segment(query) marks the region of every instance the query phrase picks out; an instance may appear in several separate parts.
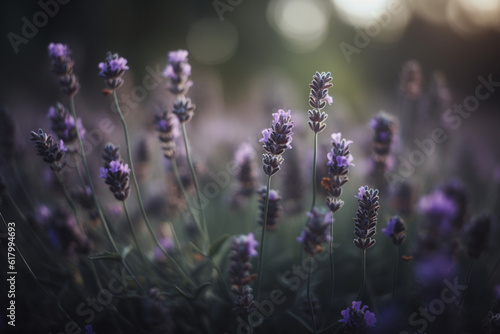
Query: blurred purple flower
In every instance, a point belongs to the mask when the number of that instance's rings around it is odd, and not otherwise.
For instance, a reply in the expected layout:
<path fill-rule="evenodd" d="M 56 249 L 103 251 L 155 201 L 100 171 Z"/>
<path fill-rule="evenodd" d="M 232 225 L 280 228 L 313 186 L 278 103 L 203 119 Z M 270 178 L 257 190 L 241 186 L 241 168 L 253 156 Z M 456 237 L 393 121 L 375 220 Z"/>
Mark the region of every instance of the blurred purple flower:
<path fill-rule="evenodd" d="M 374 313 L 367 310 L 368 306 L 366 305 L 362 306 L 362 301 L 352 301 L 352 308 L 347 308 L 341 311 L 342 318 L 339 322 L 343 323 L 346 329 L 346 333 L 351 334 L 363 334 L 368 333 L 369 329 L 374 326 L 377 320 Z"/>
<path fill-rule="evenodd" d="M 315 206 L 311 212 L 307 212 L 308 219 L 304 230 L 302 231 L 300 236 L 295 239 L 302 244 L 304 250 L 309 256 L 313 256 L 319 253 L 322 249 L 321 245 L 330 241 L 331 237 L 329 231 L 329 227 L 332 223 L 332 217 L 330 212 L 327 213 L 323 208 L 319 209 Z"/>

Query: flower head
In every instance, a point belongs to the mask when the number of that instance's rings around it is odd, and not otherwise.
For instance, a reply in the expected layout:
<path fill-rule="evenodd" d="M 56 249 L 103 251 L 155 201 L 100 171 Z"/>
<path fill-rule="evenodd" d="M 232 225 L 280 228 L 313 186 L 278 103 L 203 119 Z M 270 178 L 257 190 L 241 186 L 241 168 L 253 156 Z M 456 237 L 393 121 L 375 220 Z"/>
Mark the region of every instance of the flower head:
<path fill-rule="evenodd" d="M 54 73 L 59 76 L 59 83 L 63 92 L 64 93 L 71 97 L 75 95 L 78 91 L 80 87 L 79 83 L 76 77 L 73 73 L 74 62 L 70 56 L 72 52 L 68 47 L 69 46 L 59 43 L 50 43 L 48 47 L 48 52 L 50 60 L 50 71 Z"/>
<path fill-rule="evenodd" d="M 48 114 L 47 116 L 50 120 L 52 124 L 51 128 L 54 133 L 62 140 L 67 144 L 74 143 L 77 139 L 77 126 L 81 137 L 83 139 L 86 132 L 79 117 L 75 123 L 74 118 L 69 113 L 65 107 L 60 103 L 56 103 L 56 105 L 49 108 Z"/>
<path fill-rule="evenodd" d="M 369 311 L 367 305 L 362 306 L 362 301 L 352 301 L 352 307 L 341 311 L 342 319 L 338 321 L 344 323 L 346 329 L 346 333 L 351 334 L 363 334 L 368 333 L 369 329 L 374 326 L 376 322 L 376 318 L 374 313 Z"/>
<path fill-rule="evenodd" d="M 105 183 L 109 185 L 109 189 L 114 195 L 117 200 L 124 201 L 128 197 L 130 192 L 129 177 L 131 171 L 127 164 L 123 164 L 123 162 L 118 160 L 112 160 L 108 162 L 105 158 L 105 166 L 100 168 L 100 178 L 105 178 Z M 111 147 L 115 148 L 111 144 L 107 146 L 109 151 Z M 105 146 L 103 157 L 107 154 Z"/>
<path fill-rule="evenodd" d="M 164 155 L 167 159 L 172 159 L 177 153 L 177 149 L 175 141 L 179 136 L 179 131 L 177 119 L 174 114 L 166 110 L 157 112 L 156 111 L 154 123 L 156 124 L 156 128 L 159 134 L 158 138 L 162 144 L 162 148 Z"/>
<path fill-rule="evenodd" d="M 66 164 L 66 162 L 62 160 L 66 151 L 66 148 L 61 140 L 57 143 L 50 134 L 45 133 L 41 128 L 36 132 L 32 131 L 30 140 L 35 142 L 35 146 L 38 155 L 42 156 L 44 161 L 50 164 L 51 169 L 57 172 L 61 170 Z"/>
<path fill-rule="evenodd" d="M 264 218 L 265 213 L 265 209 L 267 186 L 263 186 L 256 191 L 259 195 L 259 207 L 260 215 L 258 223 L 262 226 L 266 220 L 266 230 L 274 230 L 277 228 L 280 217 L 282 213 L 283 209 L 280 203 L 281 198 L 278 192 L 270 188 L 267 215 L 267 219 Z"/>
<path fill-rule="evenodd" d="M 232 241 L 231 248 L 229 273 L 232 284 L 231 290 L 234 298 L 234 305 L 237 312 L 244 315 L 248 315 L 255 309 L 251 286 L 250 285 L 254 277 L 250 273 L 251 266 L 250 259 L 258 255 L 256 249 L 258 243 L 255 239 L 253 233 L 248 233 L 250 234 L 237 236 Z"/>
<path fill-rule="evenodd" d="M 269 176 L 273 175 L 279 170 L 279 166 L 283 160 L 281 156 L 285 150 L 291 148 L 293 123 L 291 119 L 291 112 L 290 110 L 286 112 L 280 109 L 277 113 L 272 114 L 273 118 L 272 127 L 262 131 L 263 138 L 258 141 L 263 143 L 263 147 L 267 154 L 264 154 L 263 163 L 264 172 Z"/>
<path fill-rule="evenodd" d="M 372 238 L 376 233 L 377 213 L 380 207 L 379 202 L 378 190 L 370 189 L 366 186 L 360 188 L 357 196 L 355 196 L 358 200 L 358 208 L 354 219 L 355 225 L 354 233 L 356 237 L 353 241 L 356 247 L 364 250 L 373 246 L 376 241 Z"/>
<path fill-rule="evenodd" d="M 307 212 L 308 220 L 305 228 L 297 239 L 297 241 L 303 245 L 304 250 L 309 256 L 313 256 L 322 251 L 321 245 L 330 241 L 331 237 L 330 236 L 329 227 L 332 222 L 332 217 L 331 213 L 327 213 L 325 209 L 319 209 L 315 207 L 311 212 Z"/>
<path fill-rule="evenodd" d="M 393 216 L 389 221 L 386 226 L 382 231 L 387 237 L 391 237 L 392 240 L 394 244 L 398 246 L 402 244 L 405 241 L 406 237 L 406 229 L 404 221 L 398 216 Z"/>
<path fill-rule="evenodd" d="M 323 73 L 316 72 L 310 85 L 309 104 L 312 109 L 308 111 L 308 117 L 309 119 L 308 124 L 315 133 L 318 133 L 324 130 L 326 126 L 325 121 L 328 116 L 322 109 L 326 106 L 326 103 L 331 104 L 333 103 L 333 98 L 328 93 L 328 89 L 334 85 L 330 82 L 332 79 L 330 73 L 321 72 Z"/>
<path fill-rule="evenodd" d="M 50 43 L 48 47 L 48 53 L 51 58 L 64 58 L 68 57 L 71 53 L 71 51 L 68 47 L 67 45 L 60 43 Z"/>
<path fill-rule="evenodd" d="M 189 80 L 189 76 L 191 75 L 191 66 L 188 62 L 188 51 L 184 50 L 178 50 L 169 52 L 168 57 L 168 63 L 163 73 L 164 76 L 169 79 L 168 89 L 169 89 L 171 93 L 177 96 L 185 95 L 189 89 L 192 85 L 192 81 Z"/>
<path fill-rule="evenodd" d="M 121 57 L 116 53 L 114 54 L 109 52 L 104 62 L 99 63 L 98 68 L 100 69 L 99 76 L 105 78 L 108 88 L 112 90 L 119 88 L 123 83 L 122 75 L 130 68 L 127 65 L 127 61 L 125 58 Z"/>

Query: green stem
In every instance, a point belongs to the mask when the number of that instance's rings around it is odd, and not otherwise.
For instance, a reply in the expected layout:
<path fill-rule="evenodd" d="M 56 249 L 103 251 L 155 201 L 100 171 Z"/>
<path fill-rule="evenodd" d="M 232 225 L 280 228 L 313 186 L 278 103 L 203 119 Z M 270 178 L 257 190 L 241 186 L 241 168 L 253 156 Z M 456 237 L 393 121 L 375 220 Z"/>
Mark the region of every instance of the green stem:
<path fill-rule="evenodd" d="M 84 151 L 84 149 L 79 127 L 75 126 L 78 141 L 83 164 L 85 169 L 88 180 L 88 183 L 91 189 L 92 196 L 94 204 L 98 211 L 98 213 L 106 233 L 112 245 L 112 246 L 116 253 L 120 254 L 117 246 L 111 234 L 108 226 L 101 209 L 97 199 L 96 193 L 94 188 L 90 172 Z M 70 97 L 70 110 L 75 121 L 75 123 L 77 119 L 76 112 L 75 108 L 74 97 Z"/>
<path fill-rule="evenodd" d="M 126 216 L 133 238 L 134 243 L 139 253 L 144 264 L 144 265 L 148 266 L 146 259 L 138 241 L 134 226 L 131 218 L 130 215 L 126 201 L 123 201 L 123 206 Z"/>
<path fill-rule="evenodd" d="M 265 200 L 264 221 L 262 227 L 262 232 L 261 236 L 260 247 L 258 267 L 257 274 L 257 288 L 256 301 L 259 302 L 261 282 L 262 280 L 261 274 L 262 272 L 263 262 L 264 246 L 267 222 L 268 215 L 269 199 L 269 195 L 271 183 L 271 176 L 268 176 L 267 183 L 266 196 Z"/>
<path fill-rule="evenodd" d="M 311 278 L 312 274 L 311 267 L 309 269 L 307 283 L 307 295 L 311 316 L 313 327 L 313 333 L 316 333 L 316 323 L 315 319 L 314 310 L 312 302 L 311 293 L 311 286 L 310 288 L 311 282 Z"/>
<path fill-rule="evenodd" d="M 468 268 L 466 276 L 465 289 L 460 300 L 458 307 L 458 312 L 460 312 L 463 304 L 466 298 L 467 293 L 469 286 L 472 269 L 474 262 L 474 260 L 473 259 Z"/>
<path fill-rule="evenodd" d="M 394 270 L 393 277 L 393 282 L 392 297 L 390 298 L 394 299 L 395 291 L 397 284 L 397 278 L 398 266 L 399 260 L 400 246 L 397 246 L 397 248 L 395 254 Z"/>
<path fill-rule="evenodd" d="M 334 223 L 333 211 L 331 215 L 332 217 L 332 221 L 330 225 L 330 239 L 329 248 L 330 252 L 329 256 L 330 262 L 330 273 L 331 271 L 330 278 L 330 302 L 329 304 L 331 308 L 333 306 L 334 294 L 334 277 L 335 279 L 334 272 L 334 267 L 333 246 L 333 221 Z"/>
<path fill-rule="evenodd" d="M 210 243 L 206 222 L 200 193 L 199 186 L 194 167 L 191 157 L 188 139 L 186 130 L 185 123 L 182 123 L 182 130 L 185 147 L 186 154 L 192 177 L 196 192 L 199 209 L 201 213 L 202 221 L 202 225 L 204 230 L 204 234 L 206 239 L 207 247 Z"/>
<path fill-rule="evenodd" d="M 312 212 L 313 209 L 315 205 L 316 197 L 316 177 L 317 157 L 317 133 L 315 133 L 314 136 L 314 150 L 313 165 L 312 184 L 313 189 L 312 198 L 312 202 L 310 211 Z"/>
<path fill-rule="evenodd" d="M 65 196 L 67 201 L 74 213 L 75 217 L 76 220 L 82 234 L 85 234 L 85 232 L 82 224 L 78 216 L 77 209 L 69 193 L 65 184 L 62 176 L 60 172 L 56 172 L 57 177 L 62 187 Z"/>
<path fill-rule="evenodd" d="M 114 90 L 113 93 L 114 100 L 117 112 L 121 121 L 124 131 L 126 143 L 127 153 L 129 160 L 131 174 L 135 190 L 136 190 L 139 205 L 141 213 L 143 217 L 149 232 L 154 240 L 155 243 L 163 253 L 177 268 L 185 279 L 192 283 L 192 281 L 184 270 L 177 261 L 173 259 L 170 255 L 161 245 L 153 230 L 153 229 L 149 221 L 143 204 L 134 170 L 130 145 L 129 139 L 128 130 L 123 114 L 121 111 L 117 97 L 116 90 Z"/>
<path fill-rule="evenodd" d="M 363 293 L 366 277 L 366 249 L 363 249 L 362 258 L 362 269 L 363 273 L 361 286 L 357 297 L 356 301 L 360 301 Z"/>
<path fill-rule="evenodd" d="M 204 236 L 204 237 L 206 241 L 208 237 L 205 234 L 205 232 L 199 221 L 199 217 L 195 215 L 192 206 L 189 196 L 183 184 L 179 174 L 177 165 L 175 157 L 170 160 L 172 165 L 172 169 L 178 185 L 183 195 L 186 202 L 186 204 L 191 215 L 195 221 L 195 222 L 200 233 Z"/>

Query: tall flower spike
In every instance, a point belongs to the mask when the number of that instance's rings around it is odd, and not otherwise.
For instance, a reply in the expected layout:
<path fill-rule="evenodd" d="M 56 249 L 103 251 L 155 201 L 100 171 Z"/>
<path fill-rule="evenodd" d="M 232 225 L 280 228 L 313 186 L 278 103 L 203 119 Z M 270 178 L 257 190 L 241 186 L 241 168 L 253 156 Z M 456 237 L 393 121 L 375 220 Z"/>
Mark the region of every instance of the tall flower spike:
<path fill-rule="evenodd" d="M 248 235 L 240 235 L 232 240 L 231 248 L 229 274 L 232 285 L 231 290 L 233 294 L 235 310 L 242 315 L 247 315 L 254 311 L 255 307 L 252 292 L 251 283 L 255 277 L 255 275 L 250 275 L 251 264 L 250 259 L 258 255 L 255 249 L 259 243 L 255 239 L 253 234 L 249 233 Z"/>
<path fill-rule="evenodd" d="M 322 248 L 322 244 L 329 242 L 331 238 L 329 232 L 329 228 L 332 223 L 331 213 L 327 213 L 325 210 L 314 207 L 311 212 L 307 212 L 308 220 L 305 228 L 297 239 L 298 242 L 302 244 L 304 250 L 309 256 L 313 256 L 321 252 Z"/>
<path fill-rule="evenodd" d="M 382 231 L 386 236 L 391 238 L 394 245 L 399 246 L 405 241 L 406 237 L 406 227 L 404 221 L 398 216 L 393 216 L 389 221 L 386 226 Z"/>
<path fill-rule="evenodd" d="M 348 182 L 348 166 L 355 166 L 352 162 L 353 158 L 350 152 L 350 145 L 352 141 L 341 139 L 341 133 L 334 133 L 332 136 L 332 147 L 331 151 L 327 156 L 328 160 L 327 164 L 328 168 L 328 177 L 323 178 L 321 183 L 326 190 L 328 194 L 326 199 L 326 203 L 331 212 L 333 213 L 339 210 L 344 202 L 338 199 L 342 193 L 342 186 Z"/>
<path fill-rule="evenodd" d="M 68 111 L 61 103 L 57 102 L 55 106 L 50 107 L 47 117 L 49 118 L 52 124 L 51 130 L 66 144 L 70 144 L 76 142 L 77 138 L 76 127 L 78 127 L 80 134 L 83 140 L 85 134 L 85 130 L 79 117 L 75 123 L 74 117 L 70 115 Z"/>
<path fill-rule="evenodd" d="M 50 164 L 51 169 L 57 172 L 61 170 L 65 166 L 66 162 L 62 160 L 66 152 L 66 148 L 62 140 L 57 143 L 53 140 L 52 135 L 45 133 L 41 128 L 36 132 L 32 131 L 30 140 L 35 142 L 35 146 L 38 155 L 42 156 L 44 161 Z"/>
<path fill-rule="evenodd" d="M 352 301 L 352 308 L 347 308 L 341 311 L 342 319 L 338 321 L 345 324 L 345 334 L 365 334 L 374 326 L 376 322 L 376 318 L 374 313 L 367 310 L 368 306 L 366 305 L 362 306 L 362 301 Z"/>
<path fill-rule="evenodd" d="M 109 168 L 103 167 L 100 168 L 100 178 L 105 178 L 105 183 L 109 185 L 109 189 L 114 195 L 117 200 L 123 201 L 129 196 L 130 190 L 129 180 L 130 170 L 127 164 L 123 165 L 125 164 L 115 160 L 110 162 Z"/>
<path fill-rule="evenodd" d="M 177 96 L 186 94 L 192 85 L 192 81 L 188 79 L 191 74 L 191 66 L 188 62 L 188 51 L 184 50 L 178 50 L 176 51 L 169 52 L 168 59 L 168 63 L 163 73 L 164 77 L 169 78 L 168 90 L 173 94 Z"/>
<path fill-rule="evenodd" d="M 263 143 L 263 147 L 266 152 L 263 156 L 263 169 L 267 176 L 271 176 L 278 172 L 283 161 L 282 155 L 287 148 L 291 148 L 293 123 L 291 120 L 291 111 L 289 110 L 286 112 L 281 109 L 277 113 L 273 113 L 273 120 L 272 127 L 262 131 L 263 137 L 258 141 Z"/>
<path fill-rule="evenodd" d="M 76 77 L 73 73 L 74 61 L 70 58 L 71 51 L 68 46 L 60 43 L 50 43 L 48 47 L 48 52 L 50 60 L 50 71 L 54 73 L 59 76 L 59 82 L 62 92 L 71 97 L 75 95 L 78 91 L 80 87 L 79 83 Z"/>
<path fill-rule="evenodd" d="M 172 113 L 171 113 L 166 110 L 156 112 L 154 120 L 155 125 L 157 130 L 159 134 L 159 139 L 162 144 L 162 148 L 164 156 L 168 159 L 171 159 L 175 157 L 177 152 L 177 149 L 175 141 L 179 134 L 178 124 L 176 124 L 175 118 Z"/>
<path fill-rule="evenodd" d="M 465 242 L 467 249 L 468 255 L 475 259 L 479 258 L 481 254 L 489 249 L 491 237 L 492 217 L 487 214 L 483 214 L 473 217 L 469 224 L 467 224 L 464 230 L 465 234 Z"/>
<path fill-rule="evenodd" d="M 357 195 L 355 196 L 358 200 L 358 208 L 354 219 L 355 223 L 354 234 L 356 237 L 353 242 L 355 246 L 363 250 L 367 249 L 373 246 L 376 241 L 372 238 L 376 233 L 377 213 L 380 207 L 379 202 L 378 190 L 370 189 L 366 186 L 360 187 Z"/>
<path fill-rule="evenodd" d="M 236 177 L 238 181 L 238 187 L 231 201 L 231 205 L 236 208 L 240 207 L 256 192 L 257 176 L 257 172 L 255 162 L 255 151 L 249 143 L 243 142 L 234 153 L 234 163 L 237 168 Z"/>
<path fill-rule="evenodd" d="M 322 72 L 323 73 L 316 72 L 310 85 L 309 104 L 313 110 L 308 110 L 308 117 L 309 119 L 308 124 L 311 129 L 316 133 L 323 131 L 326 126 L 324 123 L 328 116 L 325 112 L 321 110 L 326 106 L 326 103 L 331 104 L 333 101 L 332 97 L 328 95 L 328 89 L 334 85 L 330 81 L 332 80 L 331 75 L 328 71 L 328 73 Z"/>
<path fill-rule="evenodd" d="M 187 98 L 183 96 L 180 96 L 174 104 L 173 109 L 173 113 L 177 116 L 180 123 L 185 123 L 190 121 L 194 115 L 195 106 L 196 105 L 192 104 L 191 99 Z"/>
<path fill-rule="evenodd" d="M 120 57 L 116 52 L 115 54 L 108 52 L 107 56 L 104 62 L 99 63 L 98 67 L 100 70 L 99 75 L 105 79 L 107 87 L 112 90 L 114 90 L 122 86 L 124 81 L 121 77 L 122 77 L 126 70 L 130 69 L 127 65 L 127 59 Z"/>
<path fill-rule="evenodd" d="M 279 221 L 280 217 L 282 213 L 282 207 L 280 204 L 281 198 L 278 192 L 274 190 L 270 189 L 269 194 L 269 200 L 266 227 L 267 230 L 275 230 Z M 260 197 L 258 198 L 259 204 L 259 208 L 260 212 L 259 225 L 264 225 L 264 220 L 266 196 L 267 188 L 264 186 L 256 190 Z"/>

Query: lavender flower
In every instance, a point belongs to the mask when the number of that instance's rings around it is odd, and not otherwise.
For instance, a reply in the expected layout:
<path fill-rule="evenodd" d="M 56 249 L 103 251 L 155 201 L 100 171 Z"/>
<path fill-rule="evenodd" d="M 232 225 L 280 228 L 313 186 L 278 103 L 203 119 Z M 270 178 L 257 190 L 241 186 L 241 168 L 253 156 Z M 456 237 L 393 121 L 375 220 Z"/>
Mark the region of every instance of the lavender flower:
<path fill-rule="evenodd" d="M 331 212 L 333 213 L 339 210 L 344 202 L 338 199 L 342 192 L 342 186 L 348 182 L 348 166 L 355 166 L 352 163 L 353 158 L 350 152 L 350 145 L 352 142 L 345 139 L 341 139 L 341 133 L 336 133 L 331 135 L 332 141 L 332 147 L 331 152 L 327 154 L 328 177 L 324 177 L 321 182 L 322 186 L 326 189 L 328 195 L 326 199 L 326 203 Z"/>
<path fill-rule="evenodd" d="M 101 62 L 98 66 L 100 70 L 99 76 L 105 78 L 106 84 L 109 89 L 114 90 L 118 88 L 123 85 L 123 81 L 122 77 L 126 70 L 130 70 L 127 64 L 127 60 L 124 58 L 119 56 L 117 53 L 113 54 L 110 52 L 108 52 L 105 62 Z"/>
<path fill-rule="evenodd" d="M 165 236 L 162 237 L 158 239 L 162 248 L 167 252 L 168 252 L 172 251 L 175 247 L 174 241 L 171 237 Z M 160 248 L 160 247 L 156 246 L 154 250 L 153 256 L 156 261 L 165 261 L 167 258 L 163 252 Z"/>
<path fill-rule="evenodd" d="M 309 256 L 313 256 L 321 252 L 322 248 L 322 244 L 330 241 L 329 227 L 332 222 L 331 213 L 326 214 L 326 210 L 314 207 L 311 212 L 307 212 L 308 220 L 305 228 L 297 239 L 297 241 L 303 245 L 304 250 Z"/>
<path fill-rule="evenodd" d="M 74 117 L 70 115 L 68 111 L 61 103 L 57 102 L 55 106 L 50 107 L 47 117 L 49 118 L 52 124 L 51 130 L 65 143 L 68 144 L 74 143 L 77 139 L 76 126 L 79 130 L 80 134 L 83 140 L 85 134 L 85 130 L 79 117 L 75 123 Z"/>
<path fill-rule="evenodd" d="M 405 241 L 406 237 L 406 229 L 404 221 L 398 216 L 393 216 L 389 221 L 386 226 L 382 231 L 387 237 L 391 237 L 393 243 L 397 246 L 399 246 Z"/>
<path fill-rule="evenodd" d="M 355 225 L 354 233 L 356 237 L 353 241 L 356 247 L 365 250 L 373 246 L 376 241 L 372 238 L 376 233 L 377 213 L 380 207 L 379 202 L 378 190 L 370 189 L 366 186 L 360 187 L 357 195 L 354 197 L 358 199 L 358 208 L 354 219 Z"/>
<path fill-rule="evenodd" d="M 341 311 L 342 318 L 339 322 L 343 323 L 345 327 L 345 334 L 363 334 L 368 333 L 369 329 L 374 326 L 377 320 L 374 313 L 367 310 L 368 306 L 366 305 L 362 306 L 362 301 L 353 301 L 351 308 L 347 307 L 346 309 Z"/>
<path fill-rule="evenodd" d="M 373 117 L 370 124 L 372 129 L 374 130 L 373 139 L 374 160 L 376 161 L 387 160 L 387 157 L 390 153 L 396 124 L 394 118 L 390 115 L 382 111 L 379 114 Z"/>
<path fill-rule="evenodd" d="M 119 147 L 115 146 L 111 143 L 106 143 L 104 147 L 104 149 L 102 155 L 104 166 L 104 168 L 109 169 L 110 167 L 110 163 L 113 161 L 121 161 L 120 155 L 119 152 Z"/>
<path fill-rule="evenodd" d="M 164 156 L 168 159 L 174 158 L 177 152 L 177 149 L 175 141 L 179 134 L 178 124 L 176 123 L 175 119 L 172 114 L 166 110 L 161 112 L 156 112 L 154 122 L 159 135 L 159 139 L 162 144 L 162 148 Z"/>
<path fill-rule="evenodd" d="M 100 168 L 100 178 L 105 178 L 105 183 L 109 185 L 109 188 L 114 195 L 117 200 L 124 201 L 128 197 L 130 192 L 129 179 L 130 170 L 127 164 L 123 165 L 125 164 L 115 160 L 110 162 L 109 168 L 103 167 Z"/>
<path fill-rule="evenodd" d="M 38 132 L 31 131 L 31 141 L 35 141 L 35 147 L 37 151 L 37 155 L 42 156 L 44 161 L 50 164 L 50 168 L 54 171 L 58 172 L 65 166 L 66 162 L 62 160 L 66 151 L 66 147 L 61 139 L 58 144 L 53 140 L 52 135 L 46 133 L 41 129 L 39 129 Z"/>
<path fill-rule="evenodd" d="M 232 284 L 231 290 L 234 297 L 234 305 L 237 312 L 243 315 L 247 315 L 254 311 L 255 307 L 252 292 L 251 283 L 255 277 L 250 275 L 250 271 L 251 267 L 250 258 L 254 257 L 258 255 L 255 249 L 259 243 L 255 239 L 253 234 L 249 233 L 248 235 L 241 235 L 233 239 L 231 246 L 231 248 L 229 273 Z"/>
<path fill-rule="evenodd" d="M 177 116 L 180 123 L 185 123 L 190 121 L 194 115 L 194 111 L 196 107 L 191 101 L 190 99 L 183 96 L 179 96 L 177 100 L 174 104 L 172 112 Z"/>
<path fill-rule="evenodd" d="M 491 236 L 492 218 L 489 214 L 482 214 L 472 218 L 470 222 L 466 225 L 465 230 L 465 242 L 467 249 L 468 255 L 475 259 L 479 258 L 481 254 L 489 249 Z"/>
<path fill-rule="evenodd" d="M 155 334 L 169 334 L 174 333 L 175 325 L 169 308 L 165 304 L 164 297 L 161 295 L 159 290 L 153 288 L 148 292 L 148 296 L 143 301 L 143 311 L 145 322 L 147 327 L 146 329 L 148 333 Z"/>
<path fill-rule="evenodd" d="M 191 74 L 191 66 L 188 62 L 188 52 L 185 50 L 179 50 L 175 51 L 169 52 L 168 59 L 168 63 L 164 72 L 163 73 L 164 76 L 169 79 L 168 90 L 173 94 L 177 96 L 184 95 L 188 92 L 189 89 L 192 85 L 192 81 L 188 79 Z"/>
<path fill-rule="evenodd" d="M 248 143 L 242 143 L 237 150 L 234 155 L 234 161 L 238 168 L 237 178 L 239 182 L 239 186 L 238 195 L 242 196 L 247 197 L 251 196 L 255 191 L 257 174 L 255 168 L 254 157 L 255 159 L 255 152 L 252 146 Z"/>
<path fill-rule="evenodd" d="M 50 43 L 48 47 L 48 52 L 50 60 L 50 71 L 54 73 L 59 76 L 59 82 L 62 92 L 71 97 L 73 97 L 77 93 L 80 87 L 79 83 L 76 77 L 73 72 L 74 63 L 70 56 L 72 51 L 65 45 L 58 43 Z"/>
<path fill-rule="evenodd" d="M 282 212 L 282 207 L 280 204 L 281 198 L 278 192 L 274 190 L 270 189 L 269 194 L 269 200 L 266 224 L 266 230 L 275 230 L 276 228 Z M 267 189 L 265 185 L 257 190 L 257 192 L 260 196 L 258 200 L 259 204 L 260 215 L 258 223 L 263 226 L 265 219 L 264 215 L 265 213 L 265 209 L 266 195 Z"/>
<path fill-rule="evenodd" d="M 263 147 L 266 152 L 263 156 L 263 169 L 267 176 L 271 176 L 278 172 L 283 161 L 282 155 L 287 148 L 291 148 L 293 123 L 291 120 L 291 110 L 286 111 L 280 109 L 277 113 L 273 113 L 273 120 L 272 127 L 262 131 L 263 137 L 258 141 L 263 143 Z"/>
<path fill-rule="evenodd" d="M 457 205 L 439 189 L 431 194 L 421 198 L 418 205 L 421 214 L 426 217 L 427 226 L 439 232 L 439 236 L 450 232 L 452 223 L 457 215 Z"/>
<path fill-rule="evenodd" d="M 324 123 L 328 116 L 322 109 L 326 106 L 326 103 L 330 104 L 334 101 L 328 94 L 328 89 L 334 85 L 330 81 L 332 80 L 331 75 L 328 71 L 328 73 L 322 72 L 323 73 L 316 72 L 310 85 L 309 104 L 313 109 L 308 111 L 308 117 L 309 119 L 308 124 L 312 130 L 316 133 L 322 132 L 327 125 Z"/>

